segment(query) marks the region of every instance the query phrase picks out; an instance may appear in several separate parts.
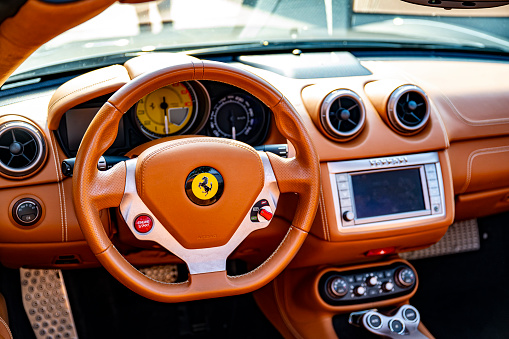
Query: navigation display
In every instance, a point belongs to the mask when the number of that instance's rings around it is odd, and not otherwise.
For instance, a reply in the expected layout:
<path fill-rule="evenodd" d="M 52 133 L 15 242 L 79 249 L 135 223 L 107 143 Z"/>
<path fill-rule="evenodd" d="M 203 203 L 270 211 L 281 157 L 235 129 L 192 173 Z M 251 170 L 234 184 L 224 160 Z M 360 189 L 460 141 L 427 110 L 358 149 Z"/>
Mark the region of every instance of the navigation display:
<path fill-rule="evenodd" d="M 422 185 L 420 169 L 417 168 L 399 170 L 381 171 L 357 174 L 351 174 L 351 179 L 356 215 L 356 219 L 381 216 L 409 212 L 421 211 L 426 209 Z"/>

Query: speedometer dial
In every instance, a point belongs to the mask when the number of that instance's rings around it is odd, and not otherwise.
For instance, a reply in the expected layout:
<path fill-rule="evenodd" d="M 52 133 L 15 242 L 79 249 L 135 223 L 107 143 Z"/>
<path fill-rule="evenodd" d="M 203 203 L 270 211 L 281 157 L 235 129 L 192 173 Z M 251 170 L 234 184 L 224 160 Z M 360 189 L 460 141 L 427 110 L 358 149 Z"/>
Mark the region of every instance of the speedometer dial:
<path fill-rule="evenodd" d="M 222 137 L 236 139 L 241 141 L 248 142 L 257 136 L 265 120 L 265 116 L 263 108 L 254 98 L 248 95 L 239 93 L 226 96 L 222 98 L 214 105 L 210 115 L 209 126 L 211 134 L 218 137 Z"/>
<path fill-rule="evenodd" d="M 137 122 L 142 132 L 150 138 L 155 138 L 184 133 L 191 125 L 196 117 L 197 104 L 196 95 L 192 87 L 186 83 L 175 83 L 159 89 L 145 96 L 137 103 L 135 112 Z"/>

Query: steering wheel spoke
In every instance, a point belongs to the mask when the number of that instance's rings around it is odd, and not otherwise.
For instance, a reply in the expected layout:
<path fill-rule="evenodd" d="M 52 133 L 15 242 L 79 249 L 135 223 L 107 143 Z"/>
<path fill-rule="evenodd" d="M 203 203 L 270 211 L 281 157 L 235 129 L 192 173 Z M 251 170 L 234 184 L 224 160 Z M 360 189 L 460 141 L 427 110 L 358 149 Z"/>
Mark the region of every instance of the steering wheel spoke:
<path fill-rule="evenodd" d="M 310 187 L 309 177 L 310 175 L 305 166 L 304 167 L 297 158 L 282 158 L 269 152 L 268 155 L 281 193 L 296 193 L 300 195 L 307 193 L 309 191 Z"/>
<path fill-rule="evenodd" d="M 125 188 L 126 176 L 126 167 L 125 162 L 120 162 L 110 169 L 106 171 L 97 171 L 94 178 L 92 181 L 92 188 L 90 192 L 91 198 L 95 203 L 99 210 L 112 207 L 118 207 L 123 196 Z"/>

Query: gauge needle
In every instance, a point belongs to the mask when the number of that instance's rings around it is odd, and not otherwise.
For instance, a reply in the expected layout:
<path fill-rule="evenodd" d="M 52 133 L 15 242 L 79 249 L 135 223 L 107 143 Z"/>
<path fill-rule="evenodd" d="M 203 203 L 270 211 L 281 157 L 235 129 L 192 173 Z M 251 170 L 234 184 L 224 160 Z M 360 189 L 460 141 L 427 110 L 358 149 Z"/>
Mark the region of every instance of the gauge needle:
<path fill-rule="evenodd" d="M 232 139 L 236 140 L 236 134 L 235 121 L 235 117 L 233 111 L 230 111 L 230 120 L 232 127 Z"/>
<path fill-rule="evenodd" d="M 170 119 L 170 109 L 169 109 L 165 111 L 165 133 L 168 134 L 169 134 L 168 128 L 168 124 Z"/>
<path fill-rule="evenodd" d="M 164 120 L 165 130 L 165 134 L 169 134 L 169 129 L 168 125 L 169 117 L 168 119 L 169 112 L 168 105 L 165 100 L 165 97 L 163 97 L 163 101 L 160 105 L 160 108 L 163 109 L 164 113 Z"/>

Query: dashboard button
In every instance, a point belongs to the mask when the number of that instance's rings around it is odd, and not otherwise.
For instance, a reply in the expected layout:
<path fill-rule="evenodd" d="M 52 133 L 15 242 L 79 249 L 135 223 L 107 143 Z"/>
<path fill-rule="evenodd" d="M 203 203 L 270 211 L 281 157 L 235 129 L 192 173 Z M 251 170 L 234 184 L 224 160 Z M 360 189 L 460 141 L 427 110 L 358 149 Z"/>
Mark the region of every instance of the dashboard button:
<path fill-rule="evenodd" d="M 135 229 L 140 233 L 147 233 L 152 230 L 153 226 L 153 221 L 151 217 L 147 215 L 140 215 L 135 219 L 134 224 Z"/>
<path fill-rule="evenodd" d="M 417 318 L 417 314 L 415 310 L 411 308 L 407 308 L 403 313 L 403 316 L 406 320 L 414 322 Z"/>
<path fill-rule="evenodd" d="M 403 322 L 398 319 L 394 319 L 389 322 L 389 327 L 392 333 L 393 332 L 399 334 L 403 333 L 405 328 Z"/>
<path fill-rule="evenodd" d="M 372 328 L 375 329 L 379 329 L 382 325 L 382 320 L 380 316 L 376 314 L 370 314 L 367 320 L 368 325 Z"/>
<path fill-rule="evenodd" d="M 347 182 L 347 175 L 345 174 L 337 174 L 336 177 L 337 182 Z"/>

